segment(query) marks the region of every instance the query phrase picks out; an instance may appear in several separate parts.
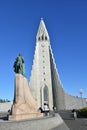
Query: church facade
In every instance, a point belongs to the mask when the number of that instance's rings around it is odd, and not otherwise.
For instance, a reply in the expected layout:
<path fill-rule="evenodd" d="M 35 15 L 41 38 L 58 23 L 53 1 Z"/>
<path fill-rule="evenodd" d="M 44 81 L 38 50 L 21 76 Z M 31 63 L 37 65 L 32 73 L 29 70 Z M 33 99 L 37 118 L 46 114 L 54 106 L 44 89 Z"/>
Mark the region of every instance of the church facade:
<path fill-rule="evenodd" d="M 53 110 L 53 107 L 56 107 L 57 111 L 58 110 L 81 108 L 87 105 L 86 99 L 77 98 L 66 93 L 63 88 L 61 82 L 59 78 L 59 75 L 56 66 L 54 58 L 51 47 L 50 43 L 50 39 L 44 22 L 43 19 L 41 19 L 39 27 L 36 38 L 36 44 L 35 51 L 32 68 L 31 73 L 29 86 L 32 94 L 35 99 L 36 100 L 38 104 L 38 109 L 39 107 L 44 108 L 44 104 L 47 104 L 49 106 L 50 110 Z"/>

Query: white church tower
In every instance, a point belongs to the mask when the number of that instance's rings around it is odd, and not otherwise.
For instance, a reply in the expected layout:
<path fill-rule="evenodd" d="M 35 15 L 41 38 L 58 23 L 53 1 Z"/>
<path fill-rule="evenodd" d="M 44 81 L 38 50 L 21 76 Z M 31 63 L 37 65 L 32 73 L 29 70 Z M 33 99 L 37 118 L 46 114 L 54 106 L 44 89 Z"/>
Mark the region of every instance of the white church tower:
<path fill-rule="evenodd" d="M 52 110 L 54 105 L 57 109 L 64 109 L 64 92 L 59 79 L 58 77 L 58 73 L 57 72 L 56 67 L 53 56 L 50 44 L 50 39 L 45 25 L 43 19 L 41 19 L 39 27 L 36 38 L 36 45 L 34 57 L 32 68 L 30 79 L 30 83 L 29 85 L 33 96 L 37 102 L 38 104 L 38 108 L 40 107 L 44 108 L 44 104 L 47 103 L 51 111 Z"/>

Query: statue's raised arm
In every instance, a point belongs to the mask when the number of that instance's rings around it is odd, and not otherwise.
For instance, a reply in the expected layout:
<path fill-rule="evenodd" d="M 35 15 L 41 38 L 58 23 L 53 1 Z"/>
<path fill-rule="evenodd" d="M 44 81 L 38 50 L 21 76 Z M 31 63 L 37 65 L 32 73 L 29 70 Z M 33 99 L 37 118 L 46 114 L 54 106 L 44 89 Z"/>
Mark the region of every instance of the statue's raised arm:
<path fill-rule="evenodd" d="M 18 73 L 24 75 L 25 73 L 25 71 L 24 60 L 21 54 L 19 54 L 17 58 L 16 58 L 13 66 L 15 74 L 16 73 Z"/>

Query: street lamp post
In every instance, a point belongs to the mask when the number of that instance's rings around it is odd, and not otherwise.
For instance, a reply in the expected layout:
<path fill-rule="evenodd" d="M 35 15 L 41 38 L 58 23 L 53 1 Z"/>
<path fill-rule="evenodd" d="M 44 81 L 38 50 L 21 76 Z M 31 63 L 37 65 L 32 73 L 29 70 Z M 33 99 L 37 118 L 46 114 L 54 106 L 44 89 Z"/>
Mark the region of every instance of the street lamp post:
<path fill-rule="evenodd" d="M 82 97 L 84 92 L 83 89 L 79 89 L 81 90 L 79 91 L 82 102 L 82 108 L 83 106 L 83 98 Z"/>

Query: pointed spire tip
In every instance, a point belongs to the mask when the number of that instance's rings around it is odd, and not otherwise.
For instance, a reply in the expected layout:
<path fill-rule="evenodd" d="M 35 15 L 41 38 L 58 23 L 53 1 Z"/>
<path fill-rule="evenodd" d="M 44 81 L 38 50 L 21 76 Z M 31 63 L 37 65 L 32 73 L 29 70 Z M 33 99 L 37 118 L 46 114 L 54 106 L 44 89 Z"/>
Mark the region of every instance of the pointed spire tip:
<path fill-rule="evenodd" d="M 42 20 L 43 20 L 42 16 L 41 19 Z"/>
<path fill-rule="evenodd" d="M 49 41 L 49 36 L 44 22 L 42 17 L 40 23 L 39 28 L 37 34 L 36 38 L 37 36 L 37 40 L 40 36 L 42 39 L 42 34 L 45 38 L 46 36 Z"/>

